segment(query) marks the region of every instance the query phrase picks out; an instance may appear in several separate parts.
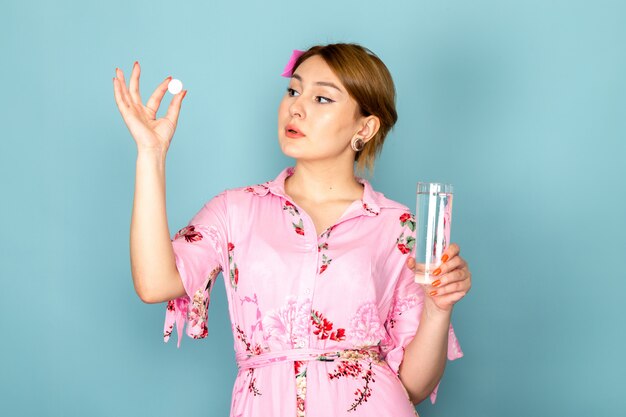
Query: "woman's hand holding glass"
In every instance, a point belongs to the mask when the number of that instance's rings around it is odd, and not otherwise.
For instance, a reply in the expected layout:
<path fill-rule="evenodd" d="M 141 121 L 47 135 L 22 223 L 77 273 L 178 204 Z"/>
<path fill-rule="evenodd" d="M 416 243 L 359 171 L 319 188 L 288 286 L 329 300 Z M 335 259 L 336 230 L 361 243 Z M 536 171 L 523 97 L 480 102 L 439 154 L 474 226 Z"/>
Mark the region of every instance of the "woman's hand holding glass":
<path fill-rule="evenodd" d="M 432 274 L 437 279 L 429 285 L 424 285 L 424 290 L 426 298 L 425 302 L 432 305 L 443 312 L 450 312 L 456 303 L 465 296 L 471 287 L 471 273 L 469 270 L 467 262 L 459 255 L 461 249 L 457 244 L 453 243 L 446 248 L 442 257 L 443 263 Z M 407 260 L 407 266 L 415 273 L 419 273 L 415 260 L 413 256 L 409 256 Z"/>
<path fill-rule="evenodd" d="M 131 72 L 129 87 L 127 88 L 123 72 L 116 67 L 116 76 L 113 80 L 115 100 L 122 117 L 135 141 L 139 150 L 149 149 L 167 152 L 176 128 L 182 101 L 187 91 L 182 91 L 174 96 L 164 117 L 157 119 L 156 115 L 164 95 L 167 91 L 168 84 L 172 77 L 167 77 L 162 83 L 158 85 L 145 106 L 142 103 L 139 88 L 140 66 L 136 61 Z"/>

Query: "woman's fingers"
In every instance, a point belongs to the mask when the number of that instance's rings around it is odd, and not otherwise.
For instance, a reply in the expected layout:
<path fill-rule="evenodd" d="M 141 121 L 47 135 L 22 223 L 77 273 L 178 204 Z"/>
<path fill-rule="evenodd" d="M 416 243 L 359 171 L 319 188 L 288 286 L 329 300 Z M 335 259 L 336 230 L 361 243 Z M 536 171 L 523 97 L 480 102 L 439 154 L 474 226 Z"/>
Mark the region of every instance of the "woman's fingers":
<path fill-rule="evenodd" d="M 146 106 L 149 109 L 155 113 L 155 117 L 162 100 L 168 88 L 168 84 L 172 77 L 170 76 L 165 79 L 155 90 L 149 99 Z"/>
<path fill-rule="evenodd" d="M 148 119 L 156 120 L 156 114 L 160 106 L 162 100 L 168 89 L 168 84 L 172 77 L 168 77 L 159 84 L 149 99 L 146 106 L 143 106 L 139 90 L 140 70 L 139 62 L 135 62 L 131 75 L 130 86 L 126 86 L 124 75 L 122 69 L 116 68 L 116 78 L 114 81 L 114 89 L 116 100 L 119 108 L 122 104 L 127 108 L 136 108 L 135 114 L 140 109 L 148 110 L 145 115 Z M 185 95 L 187 90 L 175 95 L 171 102 L 165 117 L 169 121 L 174 125 L 176 125 L 180 110 L 182 99 Z M 138 105 L 142 107 L 134 106 Z"/>
<path fill-rule="evenodd" d="M 123 116 L 125 110 L 128 106 L 123 97 L 121 91 L 120 83 L 117 77 L 116 76 L 113 80 L 114 92 L 115 100 L 118 107 Z"/>
<path fill-rule="evenodd" d="M 444 295 L 439 295 L 432 299 L 441 308 L 447 309 L 453 306 L 467 294 L 464 292 L 456 292 Z"/>
<path fill-rule="evenodd" d="M 415 260 L 413 256 L 409 256 L 407 259 L 406 264 L 406 266 L 414 272 L 415 272 L 416 268 L 416 265 Z"/>
<path fill-rule="evenodd" d="M 132 101 L 127 88 L 125 81 L 124 75 L 121 69 L 117 68 L 116 69 L 116 77 L 117 77 L 121 95 L 127 107 L 131 105 Z"/>
<path fill-rule="evenodd" d="M 176 127 L 180 110 L 182 101 L 186 94 L 188 90 L 184 90 L 174 96 L 174 97 L 171 101 L 166 114 L 165 117 L 167 119 Z"/>
<path fill-rule="evenodd" d="M 431 286 L 427 291 L 431 296 L 441 297 L 446 295 L 457 294 L 465 295 L 471 288 L 471 272 L 466 269 L 458 269 L 448 274 L 433 282 Z"/>
<path fill-rule="evenodd" d="M 459 256 L 454 256 L 456 257 L 452 257 L 444 263 L 440 264 L 438 268 L 441 271 L 436 275 L 441 276 L 447 273 L 456 269 L 464 268 L 467 264 L 463 258 Z M 435 270 L 433 273 L 437 272 Z"/>
<path fill-rule="evenodd" d="M 459 246 L 455 244 L 451 244 L 444 253 L 448 256 L 445 261 L 439 266 L 436 278 L 428 289 L 426 290 L 438 306 L 443 306 L 443 308 L 447 308 L 453 305 L 466 295 L 471 288 L 471 273 L 465 260 L 459 256 L 460 250 Z"/>
<path fill-rule="evenodd" d="M 135 61 L 133 68 L 131 72 L 129 89 L 130 95 L 134 103 L 143 104 L 140 96 L 139 85 L 139 81 L 140 71 L 139 62 Z"/>
<path fill-rule="evenodd" d="M 471 281 L 470 276 L 469 271 L 465 276 L 465 272 L 461 271 L 456 271 L 447 276 L 438 281 L 440 282 L 434 281 L 432 287 L 432 288 L 429 292 L 434 290 L 439 295 L 448 294 L 456 292 L 468 292 L 471 286 Z"/>
<path fill-rule="evenodd" d="M 413 271 L 411 272 L 417 273 L 415 274 L 422 273 L 422 274 L 426 271 L 425 264 L 423 263 L 417 263 L 416 264 L 415 259 L 412 255 L 407 258 L 406 265 L 407 267 Z"/>
<path fill-rule="evenodd" d="M 443 256 L 442 254 L 442 259 L 444 258 L 447 260 L 459 255 L 460 251 L 460 247 L 455 243 L 451 243 L 445 250 Z"/>

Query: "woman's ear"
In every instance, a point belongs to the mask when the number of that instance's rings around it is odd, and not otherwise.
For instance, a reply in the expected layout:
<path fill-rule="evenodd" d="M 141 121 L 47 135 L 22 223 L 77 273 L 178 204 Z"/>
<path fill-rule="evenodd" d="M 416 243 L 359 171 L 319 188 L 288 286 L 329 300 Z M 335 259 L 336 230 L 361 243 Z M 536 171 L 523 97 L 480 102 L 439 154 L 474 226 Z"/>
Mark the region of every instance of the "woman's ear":
<path fill-rule="evenodd" d="M 366 143 L 375 136 L 378 131 L 380 127 L 380 121 L 378 117 L 373 115 L 362 118 L 362 128 L 358 131 L 357 135 Z"/>

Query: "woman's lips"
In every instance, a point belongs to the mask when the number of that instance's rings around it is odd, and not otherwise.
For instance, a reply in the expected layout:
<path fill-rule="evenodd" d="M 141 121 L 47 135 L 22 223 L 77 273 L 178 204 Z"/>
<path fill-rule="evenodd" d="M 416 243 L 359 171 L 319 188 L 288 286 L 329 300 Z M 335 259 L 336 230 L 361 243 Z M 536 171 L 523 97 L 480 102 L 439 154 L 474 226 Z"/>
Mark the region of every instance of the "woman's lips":
<path fill-rule="evenodd" d="M 300 138 L 306 136 L 296 128 L 294 126 L 288 125 L 287 125 L 285 129 L 285 135 L 290 138 Z"/>

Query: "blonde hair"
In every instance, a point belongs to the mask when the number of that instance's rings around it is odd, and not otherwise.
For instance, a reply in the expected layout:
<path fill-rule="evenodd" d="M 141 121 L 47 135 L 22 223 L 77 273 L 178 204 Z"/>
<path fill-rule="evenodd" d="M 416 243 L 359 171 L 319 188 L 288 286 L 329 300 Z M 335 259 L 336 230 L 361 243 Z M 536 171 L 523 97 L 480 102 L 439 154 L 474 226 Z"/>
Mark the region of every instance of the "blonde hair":
<path fill-rule="evenodd" d="M 384 141 L 388 133 L 397 121 L 397 114 L 395 106 L 395 87 L 390 73 L 386 66 L 372 51 L 357 44 L 337 43 L 338 44 L 319 45 L 311 47 L 300 56 L 293 67 L 293 71 L 307 59 L 313 56 L 320 56 L 338 77 L 350 95 L 358 104 L 360 114 L 366 117 L 372 115 L 377 116 L 381 122 L 378 132 L 367 142 L 362 150 L 356 153 L 355 158 L 358 171 L 363 172 L 367 169 L 371 174 L 376 156 L 381 152 Z"/>

